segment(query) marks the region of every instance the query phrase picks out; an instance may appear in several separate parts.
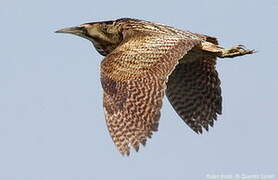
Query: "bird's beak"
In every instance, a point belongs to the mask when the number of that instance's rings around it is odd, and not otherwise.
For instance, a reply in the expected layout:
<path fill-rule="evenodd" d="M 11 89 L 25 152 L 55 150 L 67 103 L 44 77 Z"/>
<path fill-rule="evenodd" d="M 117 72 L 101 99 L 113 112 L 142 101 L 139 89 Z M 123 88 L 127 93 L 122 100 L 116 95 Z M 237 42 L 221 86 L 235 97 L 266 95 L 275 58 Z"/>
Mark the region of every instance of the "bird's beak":
<path fill-rule="evenodd" d="M 67 33 L 71 34 L 80 35 L 84 34 L 84 27 L 80 26 L 78 26 L 74 27 L 66 28 L 55 31 L 55 33 Z"/>

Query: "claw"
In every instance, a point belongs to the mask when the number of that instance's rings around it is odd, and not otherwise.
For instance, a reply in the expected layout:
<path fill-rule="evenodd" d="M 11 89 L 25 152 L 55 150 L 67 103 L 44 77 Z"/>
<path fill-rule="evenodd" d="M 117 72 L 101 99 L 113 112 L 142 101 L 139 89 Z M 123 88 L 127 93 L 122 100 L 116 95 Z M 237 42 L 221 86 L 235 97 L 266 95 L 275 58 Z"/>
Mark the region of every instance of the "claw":
<path fill-rule="evenodd" d="M 223 58 L 227 57 L 231 57 L 232 59 L 232 57 L 241 56 L 248 54 L 252 54 L 256 52 L 254 49 L 252 50 L 247 49 L 244 45 L 238 45 L 231 48 L 225 49 L 223 49 L 219 57 Z"/>
<path fill-rule="evenodd" d="M 246 46 L 242 45 L 237 45 L 240 47 L 244 49 L 246 49 Z"/>

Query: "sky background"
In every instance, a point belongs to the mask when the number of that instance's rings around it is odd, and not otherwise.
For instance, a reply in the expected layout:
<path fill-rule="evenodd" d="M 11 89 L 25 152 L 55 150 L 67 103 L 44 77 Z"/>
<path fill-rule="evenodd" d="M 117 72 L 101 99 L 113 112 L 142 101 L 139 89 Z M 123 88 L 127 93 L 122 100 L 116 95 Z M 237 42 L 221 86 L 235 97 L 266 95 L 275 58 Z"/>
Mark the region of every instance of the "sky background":
<path fill-rule="evenodd" d="M 77 1 L 61 0 L 35 1 L 1 0 L 0 13 L 0 141 L 0 180 L 77 180 L 110 179 L 132 180 L 153 179 L 167 180 L 174 179 L 209 179 L 208 175 L 265 174 L 275 175 L 274 179 L 278 178 L 277 138 L 278 114 L 278 61 L 277 57 L 278 45 L 277 31 L 278 0 L 259 1 L 249 0 L 216 0 L 152 1 L 148 0 L 132 1 L 128 0 L 106 1 L 83 0 Z M 259 51 L 255 54 L 233 59 L 219 59 L 217 67 L 222 84 L 223 106 L 223 114 L 207 134 L 197 135 L 179 118 L 170 105 L 167 99 L 164 99 L 159 129 L 148 142 L 145 148 L 141 147 L 139 153 L 132 153 L 130 157 L 124 157 L 120 155 L 114 145 L 106 127 L 102 105 L 102 91 L 99 78 L 99 67 L 102 57 L 94 49 L 89 41 L 71 35 L 55 34 L 55 30 L 88 22 L 117 19 L 123 17 L 131 17 L 153 21 L 192 31 L 218 37 L 220 44 L 225 47 L 241 44 Z"/>

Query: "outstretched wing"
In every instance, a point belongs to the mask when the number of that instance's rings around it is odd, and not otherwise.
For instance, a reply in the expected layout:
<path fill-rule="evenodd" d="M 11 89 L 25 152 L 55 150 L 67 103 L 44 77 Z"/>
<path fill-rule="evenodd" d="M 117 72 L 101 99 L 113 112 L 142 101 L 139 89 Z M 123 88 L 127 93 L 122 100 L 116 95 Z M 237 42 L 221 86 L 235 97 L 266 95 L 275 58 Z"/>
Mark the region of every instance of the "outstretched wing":
<path fill-rule="evenodd" d="M 209 125 L 212 126 L 214 122 L 217 118 L 217 114 L 221 114 L 222 108 L 222 101 L 220 83 L 217 72 L 215 68 L 216 61 L 216 57 L 209 56 L 203 55 L 198 57 L 190 56 L 186 55 L 184 63 L 178 64 L 173 72 L 170 76 L 167 84 L 167 88 L 166 93 L 169 100 L 175 110 L 188 126 L 198 133 L 202 133 L 202 128 L 208 129 Z"/>
<path fill-rule="evenodd" d="M 137 152 L 140 144 L 145 145 L 147 138 L 152 136 L 152 132 L 157 130 L 160 116 L 160 111 L 162 104 L 162 100 L 166 87 L 167 76 L 171 73 L 178 62 L 190 49 L 200 43 L 198 40 L 188 39 L 182 37 L 156 33 L 124 32 L 124 42 L 118 47 L 103 60 L 101 66 L 101 80 L 104 91 L 104 107 L 106 122 L 111 136 L 115 144 L 123 155 L 129 155 L 130 147 L 134 147 Z"/>

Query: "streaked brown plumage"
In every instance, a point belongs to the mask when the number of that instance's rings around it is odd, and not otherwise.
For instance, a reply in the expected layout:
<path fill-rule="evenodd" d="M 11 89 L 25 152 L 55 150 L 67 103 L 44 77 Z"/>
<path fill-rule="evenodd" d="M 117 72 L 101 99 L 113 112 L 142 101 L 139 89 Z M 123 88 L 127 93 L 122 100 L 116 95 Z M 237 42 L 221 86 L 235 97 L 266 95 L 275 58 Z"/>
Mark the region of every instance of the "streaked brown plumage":
<path fill-rule="evenodd" d="M 145 145 L 147 138 L 151 138 L 152 132 L 157 131 L 160 117 L 160 111 L 162 104 L 162 100 L 165 93 L 173 107 L 188 126 L 198 133 L 202 133 L 204 127 L 207 131 L 209 126 L 213 126 L 214 121 L 222 111 L 222 101 L 220 83 L 215 67 L 216 61 L 216 56 L 222 58 L 239 56 L 247 54 L 252 54 L 254 50 L 247 50 L 242 46 L 238 46 L 228 49 L 224 49 L 218 45 L 216 38 L 180 30 L 167 26 L 146 21 L 134 19 L 125 18 L 112 21 L 107 21 L 92 23 L 87 23 L 76 27 L 68 28 L 57 31 L 63 33 L 71 33 L 85 38 L 91 41 L 94 45 L 97 51 L 105 57 L 101 64 L 101 81 L 104 92 L 104 109 L 106 121 L 111 137 L 121 153 L 125 155 L 129 155 L 131 146 L 138 152 L 140 144 Z"/>

